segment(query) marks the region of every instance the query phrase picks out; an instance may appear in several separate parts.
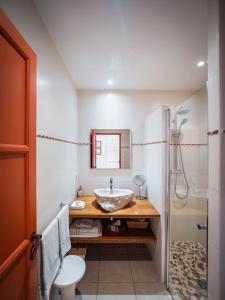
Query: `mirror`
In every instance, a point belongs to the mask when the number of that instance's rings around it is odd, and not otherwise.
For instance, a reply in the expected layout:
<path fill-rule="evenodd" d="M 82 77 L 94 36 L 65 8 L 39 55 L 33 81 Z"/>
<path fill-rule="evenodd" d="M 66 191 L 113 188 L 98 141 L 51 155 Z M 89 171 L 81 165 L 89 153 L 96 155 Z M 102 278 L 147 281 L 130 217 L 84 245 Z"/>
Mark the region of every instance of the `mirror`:
<path fill-rule="evenodd" d="M 128 129 L 91 129 L 91 168 L 100 169 L 131 169 L 131 131 Z"/>
<path fill-rule="evenodd" d="M 138 199 L 144 199 L 144 197 L 141 192 L 142 192 L 143 187 L 145 183 L 145 179 L 143 175 L 136 175 L 134 178 L 134 182 L 138 187 Z"/>

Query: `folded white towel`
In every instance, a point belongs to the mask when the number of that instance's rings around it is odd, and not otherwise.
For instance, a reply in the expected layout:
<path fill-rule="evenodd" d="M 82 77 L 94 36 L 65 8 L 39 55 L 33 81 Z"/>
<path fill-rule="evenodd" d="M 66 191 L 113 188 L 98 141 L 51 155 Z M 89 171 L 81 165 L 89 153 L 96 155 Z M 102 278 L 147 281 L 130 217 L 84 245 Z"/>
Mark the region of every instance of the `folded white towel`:
<path fill-rule="evenodd" d="M 94 220 L 92 219 L 84 219 L 80 220 L 80 225 L 79 223 L 80 227 L 81 228 L 85 228 L 89 229 L 93 227 L 94 225 Z"/>
<path fill-rule="evenodd" d="M 70 228 L 74 228 L 78 229 L 78 228 L 82 230 L 89 229 L 91 229 L 98 226 L 98 219 L 97 221 L 92 219 L 76 219 L 71 223 Z"/>
<path fill-rule="evenodd" d="M 102 234 L 100 231 L 99 233 L 93 234 L 82 234 L 76 235 L 78 234 L 71 234 L 71 237 L 84 237 L 86 238 L 91 237 L 89 238 L 94 237 L 98 237 L 102 236 Z"/>
<path fill-rule="evenodd" d="M 102 231 L 98 228 L 96 230 L 84 231 L 80 231 L 79 229 L 71 230 L 70 232 L 70 236 L 73 235 L 93 235 L 98 234 Z"/>
<path fill-rule="evenodd" d="M 70 227 L 70 229 L 77 229 L 86 231 L 87 230 L 91 230 L 99 227 L 100 221 L 101 220 L 95 219 L 74 219 L 71 224 Z"/>
<path fill-rule="evenodd" d="M 59 228 L 59 234 L 60 252 L 61 260 L 63 260 L 63 258 L 67 252 L 71 249 L 71 245 L 69 227 L 69 206 L 67 205 L 65 205 L 58 214 L 57 216 Z"/>
<path fill-rule="evenodd" d="M 97 219 L 96 220 L 86 219 L 77 219 L 73 221 L 70 227 L 70 236 L 89 237 L 97 237 L 102 235 L 102 228 L 101 221 Z M 91 225 L 92 223 L 92 227 Z"/>
<path fill-rule="evenodd" d="M 102 228 L 99 228 L 98 231 L 92 232 L 81 232 L 77 231 L 71 232 L 71 235 L 69 236 L 74 237 L 97 237 L 102 236 Z"/>
<path fill-rule="evenodd" d="M 39 288 L 42 290 L 39 294 L 40 299 L 45 300 L 49 300 L 49 295 L 51 286 L 55 278 L 60 267 L 59 243 L 58 221 L 56 217 L 49 225 L 43 233 L 40 245 L 40 255 L 39 266 L 38 264 L 40 277 Z"/>

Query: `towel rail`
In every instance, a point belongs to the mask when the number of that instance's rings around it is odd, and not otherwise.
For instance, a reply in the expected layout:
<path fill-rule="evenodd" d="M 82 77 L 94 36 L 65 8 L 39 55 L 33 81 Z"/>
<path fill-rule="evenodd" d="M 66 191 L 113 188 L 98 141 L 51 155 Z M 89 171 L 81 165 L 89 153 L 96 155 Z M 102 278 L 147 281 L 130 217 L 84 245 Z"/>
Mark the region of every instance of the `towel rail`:
<path fill-rule="evenodd" d="M 68 203 L 61 202 L 60 204 L 60 208 L 61 210 L 64 206 L 69 205 L 70 206 L 72 202 L 68 204 Z"/>
<path fill-rule="evenodd" d="M 30 251 L 30 260 L 33 260 L 36 256 L 37 251 L 40 243 L 40 241 L 42 237 L 42 235 L 40 234 L 36 234 L 36 232 L 33 232 L 30 238 L 30 241 L 34 243 L 33 244 Z"/>
<path fill-rule="evenodd" d="M 66 204 L 62 202 L 60 204 L 60 209 L 62 209 Z"/>

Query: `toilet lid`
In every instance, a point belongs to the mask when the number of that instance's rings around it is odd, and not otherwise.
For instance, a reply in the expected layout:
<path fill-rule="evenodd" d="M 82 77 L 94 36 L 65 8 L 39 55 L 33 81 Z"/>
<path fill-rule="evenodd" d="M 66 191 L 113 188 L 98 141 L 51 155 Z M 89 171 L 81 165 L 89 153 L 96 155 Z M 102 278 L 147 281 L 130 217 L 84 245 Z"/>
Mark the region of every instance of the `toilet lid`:
<path fill-rule="evenodd" d="M 78 282 L 83 276 L 85 271 L 86 267 L 85 261 L 80 257 L 75 255 L 69 255 L 65 257 L 64 256 L 62 267 L 53 284 L 57 287 L 62 288 Z"/>

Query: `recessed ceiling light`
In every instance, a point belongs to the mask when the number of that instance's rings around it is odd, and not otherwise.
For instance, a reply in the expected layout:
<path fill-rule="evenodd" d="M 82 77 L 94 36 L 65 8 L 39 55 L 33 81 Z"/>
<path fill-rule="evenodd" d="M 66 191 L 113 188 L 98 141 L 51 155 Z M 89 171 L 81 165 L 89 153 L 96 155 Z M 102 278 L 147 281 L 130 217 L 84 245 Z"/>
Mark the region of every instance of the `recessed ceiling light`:
<path fill-rule="evenodd" d="M 108 85 L 112 85 L 113 83 L 114 82 L 110 79 L 107 81 Z"/>
<path fill-rule="evenodd" d="M 205 65 L 205 61 L 199 61 L 197 64 L 198 67 L 201 67 Z"/>

